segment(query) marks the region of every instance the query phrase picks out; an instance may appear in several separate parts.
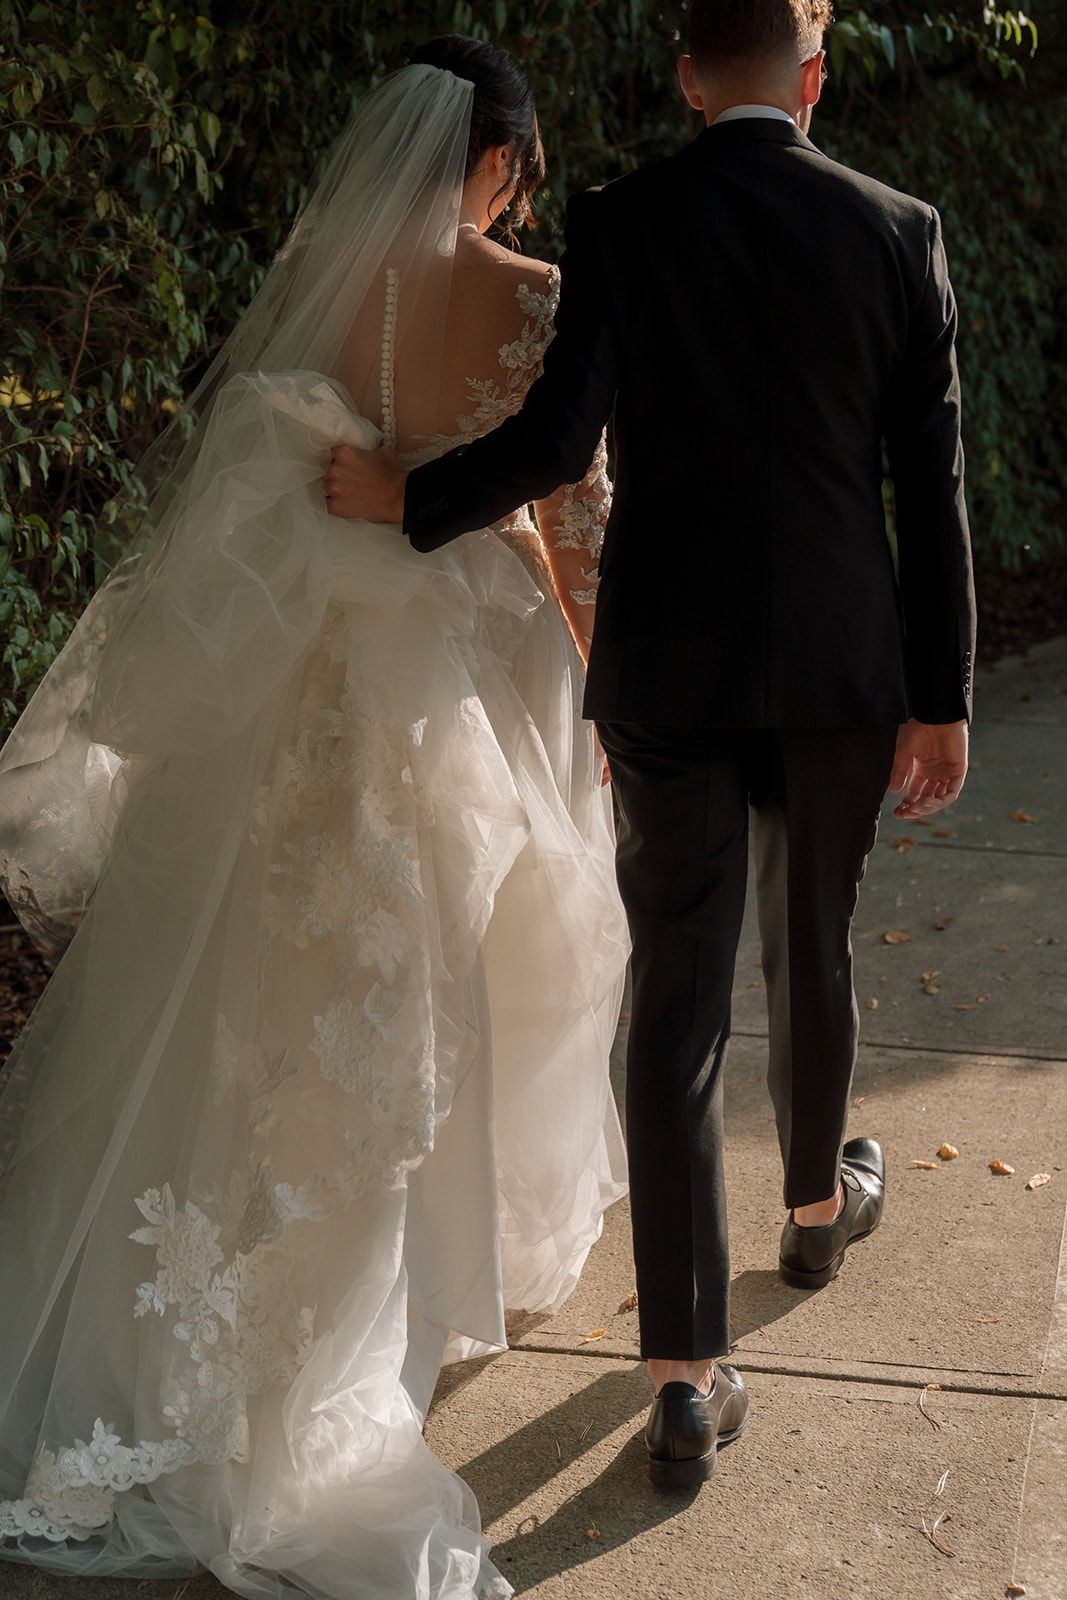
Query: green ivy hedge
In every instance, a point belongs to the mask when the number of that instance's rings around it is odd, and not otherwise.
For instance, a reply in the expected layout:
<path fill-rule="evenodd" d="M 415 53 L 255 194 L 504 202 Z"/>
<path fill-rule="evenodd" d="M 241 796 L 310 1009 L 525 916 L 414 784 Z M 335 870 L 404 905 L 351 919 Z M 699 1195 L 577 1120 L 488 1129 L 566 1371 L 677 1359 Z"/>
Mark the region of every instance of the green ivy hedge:
<path fill-rule="evenodd" d="M 92 0 L 0 1 L 0 727 L 11 721 L 62 644 L 97 576 L 93 552 L 105 548 L 117 491 L 131 489 L 131 465 L 164 423 L 255 290 L 303 195 L 318 158 L 331 144 L 360 95 L 405 60 L 411 42 L 450 30 L 497 38 L 523 59 L 534 83 L 550 169 L 529 251 L 556 255 L 565 195 L 673 150 L 697 128 L 673 82 L 688 0 L 318 0 L 201 0 L 199 9 L 165 0 L 130 0 L 104 7 Z M 965 380 L 971 505 L 980 559 L 1007 564 L 1055 539 L 1064 480 L 1067 275 L 1067 211 L 1058 169 L 1067 140 L 1062 58 L 1064 0 L 1046 0 L 1035 58 L 1033 28 L 1021 14 L 924 13 L 896 0 L 842 1 L 831 43 L 832 76 L 813 133 L 829 152 L 939 205 L 961 308 L 960 360 Z"/>

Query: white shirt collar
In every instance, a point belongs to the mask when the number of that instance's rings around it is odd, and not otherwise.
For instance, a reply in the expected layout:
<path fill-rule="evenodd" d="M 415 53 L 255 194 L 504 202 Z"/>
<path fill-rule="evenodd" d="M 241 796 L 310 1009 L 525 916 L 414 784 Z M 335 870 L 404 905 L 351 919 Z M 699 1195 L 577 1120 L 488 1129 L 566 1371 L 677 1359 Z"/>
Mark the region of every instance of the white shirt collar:
<path fill-rule="evenodd" d="M 796 126 L 795 119 L 781 108 L 762 104 L 741 104 L 731 106 L 719 113 L 712 125 L 724 122 L 746 118 L 760 118 L 781 120 Z"/>

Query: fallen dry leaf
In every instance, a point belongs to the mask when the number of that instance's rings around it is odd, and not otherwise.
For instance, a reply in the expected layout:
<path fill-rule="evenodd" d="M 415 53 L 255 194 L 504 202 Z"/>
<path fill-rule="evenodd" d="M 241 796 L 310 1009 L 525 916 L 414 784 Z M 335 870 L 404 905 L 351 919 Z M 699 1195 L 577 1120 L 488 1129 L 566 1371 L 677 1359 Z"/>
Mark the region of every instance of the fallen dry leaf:
<path fill-rule="evenodd" d="M 941 1523 L 951 1520 L 951 1513 L 943 1513 L 934 1522 L 932 1532 L 926 1525 L 925 1516 L 921 1516 L 922 1532 L 932 1545 L 946 1555 L 954 1557 L 956 1553 L 950 1550 L 939 1541 L 936 1536 L 937 1529 Z"/>
<path fill-rule="evenodd" d="M 992 1172 L 997 1175 L 1013 1175 L 1015 1171 L 1014 1167 L 1004 1162 L 995 1159 L 989 1162 L 989 1167 Z"/>
<path fill-rule="evenodd" d="M 865 1003 L 865 1009 L 872 1011 L 878 1009 L 878 1000 L 875 998 L 869 998 Z"/>
<path fill-rule="evenodd" d="M 971 1003 L 973 1004 L 955 1004 L 953 1008 L 959 1011 L 968 1011 L 977 1009 L 977 1004 Z"/>
<path fill-rule="evenodd" d="M 596 1418 L 592 1417 L 580 1433 L 578 1437 L 580 1442 L 584 1442 Z"/>
<path fill-rule="evenodd" d="M 921 987 L 923 993 L 930 995 L 936 995 L 941 993 L 940 985 L 932 979 L 922 981 Z"/>
<path fill-rule="evenodd" d="M 1033 1175 L 1028 1181 L 1025 1187 L 1029 1190 L 1033 1190 L 1049 1183 L 1051 1179 L 1051 1174 L 1041 1172 Z"/>
<path fill-rule="evenodd" d="M 594 1525 L 594 1526 L 586 1530 L 585 1538 L 592 1540 L 600 1538 L 601 1534 L 599 1528 Z"/>
<path fill-rule="evenodd" d="M 956 1159 L 959 1155 L 958 1149 L 950 1143 L 944 1142 L 939 1149 L 938 1154 L 944 1161 Z"/>
<path fill-rule="evenodd" d="M 630 1291 L 623 1301 L 620 1310 L 625 1311 L 631 1311 L 637 1309 L 638 1305 L 638 1292 L 635 1288 Z"/>
<path fill-rule="evenodd" d="M 934 837 L 950 839 L 950 838 L 954 837 L 953 831 L 943 828 L 934 830 Z"/>
<path fill-rule="evenodd" d="M 940 1384 L 926 1384 L 919 1394 L 918 1401 L 919 1408 L 922 1414 L 936 1430 L 940 1430 L 943 1426 L 942 1422 L 930 1414 L 925 1408 L 925 1397 L 928 1392 L 940 1390 Z"/>
<path fill-rule="evenodd" d="M 1009 1596 L 1024 1596 L 1027 1592 L 1025 1586 L 1012 1582 L 1006 1585 L 1005 1593 Z"/>
<path fill-rule="evenodd" d="M 888 930 L 883 935 L 883 939 L 884 943 L 892 945 L 907 942 L 911 942 L 912 936 L 906 932 L 895 930 Z"/>
<path fill-rule="evenodd" d="M 909 837 L 900 837 L 893 841 L 893 848 L 896 853 L 908 853 L 914 848 L 915 840 Z"/>
<path fill-rule="evenodd" d="M 1019 809 L 1011 811 L 1011 820 L 1019 823 L 1034 824 L 1039 824 L 1039 819 Z"/>
<path fill-rule="evenodd" d="M 580 1342 L 588 1342 L 600 1339 L 606 1335 L 606 1328 L 600 1328 L 585 1335 Z"/>
<path fill-rule="evenodd" d="M 953 916 L 949 916 L 938 919 L 934 924 L 935 931 L 945 931 L 951 925 L 954 920 Z"/>
<path fill-rule="evenodd" d="M 925 1160 L 914 1160 L 909 1163 L 909 1167 L 914 1169 L 931 1170 L 938 1170 L 938 1166 L 936 1162 Z"/>
<path fill-rule="evenodd" d="M 921 977 L 923 982 L 928 982 L 936 980 L 940 975 L 940 970 L 927 970 L 922 973 Z"/>

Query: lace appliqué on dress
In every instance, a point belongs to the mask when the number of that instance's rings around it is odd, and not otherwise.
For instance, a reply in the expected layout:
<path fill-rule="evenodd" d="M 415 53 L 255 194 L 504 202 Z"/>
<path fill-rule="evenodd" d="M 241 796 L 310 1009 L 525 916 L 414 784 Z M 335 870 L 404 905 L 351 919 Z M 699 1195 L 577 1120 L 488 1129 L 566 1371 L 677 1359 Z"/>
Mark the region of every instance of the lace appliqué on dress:
<path fill-rule="evenodd" d="M 520 410 L 529 388 L 541 374 L 545 352 L 554 335 L 553 321 L 559 304 L 560 278 L 558 268 L 551 267 L 544 292 L 520 282 L 516 288 L 516 300 L 526 319 L 518 338 L 500 348 L 497 359 L 505 375 L 503 384 L 493 378 L 465 380 L 472 404 L 469 411 L 456 416 L 456 433 L 429 438 L 415 456 L 405 458 L 409 465 L 421 464 L 459 445 L 483 436 Z M 490 530 L 516 551 L 540 582 L 547 582 L 547 571 L 536 528 L 525 506 L 490 526 Z"/>
<path fill-rule="evenodd" d="M 603 543 L 604 531 L 612 497 L 612 485 L 608 473 L 607 439 L 602 436 L 588 472 L 581 485 L 567 485 L 563 491 L 562 498 L 551 533 L 551 543 L 555 548 L 579 551 L 589 560 L 589 567 L 581 566 L 582 576 L 588 580 L 588 587 L 569 589 L 570 597 L 579 605 L 595 604 L 598 582 L 598 563 Z"/>
<path fill-rule="evenodd" d="M 228 1017 L 217 1016 L 209 1071 L 216 1106 L 245 1097 L 251 1141 L 249 1170 L 233 1175 L 228 1193 L 178 1203 L 167 1183 L 135 1201 L 147 1224 L 129 1237 L 156 1250 L 156 1275 L 138 1286 L 133 1315 L 171 1317 L 172 1357 L 164 1363 L 160 1415 L 175 1437 L 129 1446 L 99 1417 L 89 1442 L 38 1454 L 22 1500 L 0 1504 L 0 1535 L 34 1534 L 55 1541 L 90 1538 L 113 1521 L 116 1495 L 186 1465 L 246 1461 L 249 1447 L 247 1400 L 293 1381 L 313 1341 L 314 1308 L 291 1306 L 286 1287 L 304 1228 L 322 1222 L 376 1185 L 389 1188 L 432 1148 L 435 1125 L 435 1057 L 433 1020 L 421 1002 L 429 987 L 428 958 L 410 913 L 421 891 L 417 833 L 433 819 L 433 808 L 413 776 L 413 754 L 423 730 L 385 726 L 354 703 L 345 686 L 346 639 L 343 610 L 332 606 L 306 671 L 295 743 L 278 754 L 275 779 L 258 796 L 249 843 L 269 843 L 264 981 L 269 983 L 270 941 L 321 953 L 330 989 L 322 1010 L 310 1015 L 302 1070 L 299 1049 L 271 1051 L 261 1038 L 243 1043 Z M 340 1158 L 331 1170 L 274 1179 L 271 1134 L 281 1122 L 291 1135 L 302 1119 L 335 1126 Z"/>
<path fill-rule="evenodd" d="M 190 1194 L 181 1204 L 167 1182 L 135 1199 L 144 1223 L 129 1238 L 155 1250 L 156 1274 L 137 1286 L 132 1315 L 169 1320 L 159 1399 L 159 1423 L 172 1437 L 125 1444 L 114 1427 L 98 1416 L 89 1439 L 57 1450 L 39 1449 L 21 1500 L 0 1503 L 0 1536 L 87 1540 L 107 1529 L 115 1517 L 116 1496 L 189 1465 L 247 1461 L 249 1453 L 249 1400 L 293 1382 L 313 1347 L 315 1310 L 287 1293 L 294 1263 L 308 1250 L 308 1232 L 373 1189 L 389 1192 L 433 1147 L 438 1108 L 432 961 L 415 912 L 423 891 L 418 833 L 434 823 L 434 805 L 417 780 L 423 724 L 390 724 L 355 699 L 346 677 L 350 646 L 344 605 L 333 604 L 308 658 L 293 742 L 276 753 L 272 778 L 258 793 L 247 838 L 261 854 L 266 885 L 259 987 L 270 992 L 272 949 L 280 940 L 284 966 L 304 953 L 323 977 L 322 1003 L 308 1011 L 305 1039 L 262 1035 L 242 1017 L 216 1016 L 208 1069 L 214 1105 L 245 1104 L 249 1137 L 247 1168 L 233 1173 L 225 1193 Z M 526 319 L 519 337 L 499 352 L 504 381 L 468 380 L 473 409 L 457 421 L 459 434 L 428 441 L 422 459 L 486 432 L 517 411 L 541 367 L 560 291 L 555 270 L 544 293 L 520 284 L 516 296 Z M 600 448 L 593 501 L 569 487 L 563 495 L 553 542 L 596 561 L 608 489 L 604 446 Z M 279 1171 L 274 1134 L 284 1129 L 291 1155 L 301 1123 L 333 1128 L 338 1157 L 328 1170 Z M 524 507 L 495 530 L 541 578 L 547 574 L 540 539 Z M 513 646 L 511 615 L 495 622 L 506 630 Z"/>

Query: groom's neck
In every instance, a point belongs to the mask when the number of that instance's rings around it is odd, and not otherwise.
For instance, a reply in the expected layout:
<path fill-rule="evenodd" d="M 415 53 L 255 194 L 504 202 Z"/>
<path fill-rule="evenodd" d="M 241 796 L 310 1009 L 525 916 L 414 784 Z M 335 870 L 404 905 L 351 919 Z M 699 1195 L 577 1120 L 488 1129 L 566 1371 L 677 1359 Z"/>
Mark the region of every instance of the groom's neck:
<path fill-rule="evenodd" d="M 701 109 L 708 126 L 724 111 L 736 105 L 759 105 L 776 107 L 797 120 L 801 112 L 800 97 L 778 78 L 772 75 L 763 77 L 756 76 L 734 79 L 707 78 L 703 87 Z"/>
<path fill-rule="evenodd" d="M 711 125 L 722 112 L 736 105 L 759 105 L 775 107 L 785 112 L 803 128 L 810 119 L 811 87 L 807 84 L 802 67 L 773 58 L 748 62 L 718 72 L 706 66 L 697 67 L 692 57 L 684 56 L 679 60 L 679 76 L 682 88 L 690 104 L 702 114 L 707 125 Z M 817 88 L 813 97 L 818 98 Z"/>

